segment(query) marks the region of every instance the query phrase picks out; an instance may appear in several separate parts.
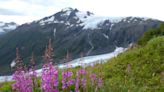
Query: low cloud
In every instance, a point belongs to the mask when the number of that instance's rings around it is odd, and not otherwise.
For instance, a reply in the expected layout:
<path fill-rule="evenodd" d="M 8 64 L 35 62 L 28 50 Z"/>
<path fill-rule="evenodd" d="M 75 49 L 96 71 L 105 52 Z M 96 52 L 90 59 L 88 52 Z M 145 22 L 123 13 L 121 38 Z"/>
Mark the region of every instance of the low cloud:
<path fill-rule="evenodd" d="M 12 10 L 8 9 L 0 8 L 0 15 L 23 15 L 25 14 Z"/>
<path fill-rule="evenodd" d="M 32 4 L 36 4 L 46 6 L 50 6 L 54 4 L 54 1 L 52 0 L 21 0 L 24 2 Z"/>

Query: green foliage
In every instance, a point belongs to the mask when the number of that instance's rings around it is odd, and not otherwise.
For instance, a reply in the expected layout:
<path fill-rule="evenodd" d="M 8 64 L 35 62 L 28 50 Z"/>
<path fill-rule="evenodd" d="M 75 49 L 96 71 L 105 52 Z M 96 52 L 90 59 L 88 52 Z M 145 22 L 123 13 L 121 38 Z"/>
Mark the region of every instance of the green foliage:
<path fill-rule="evenodd" d="M 5 82 L 7 83 L 0 83 L 0 92 L 12 92 L 12 89 L 11 84 L 13 83 L 9 82 Z"/>
<path fill-rule="evenodd" d="M 155 37 L 164 35 L 164 23 L 162 23 L 159 28 L 155 29 L 152 29 L 144 33 L 144 35 L 138 40 L 138 44 L 143 46 L 146 45 L 147 42 L 151 39 Z"/>
<path fill-rule="evenodd" d="M 134 92 L 163 92 L 164 90 L 164 82 L 162 72 L 164 72 L 164 36 L 160 37 L 158 37 L 151 40 L 148 43 L 145 47 L 141 48 L 137 48 L 131 49 L 122 54 L 121 54 L 116 58 L 114 58 L 108 62 L 104 64 L 97 66 L 101 66 L 104 74 L 106 84 L 110 84 L 107 86 L 109 87 L 111 91 L 116 92 L 121 92 L 119 91 L 125 92 L 129 92 L 127 91 Z M 96 70 L 98 71 L 99 70 L 95 68 L 95 70 Z"/>

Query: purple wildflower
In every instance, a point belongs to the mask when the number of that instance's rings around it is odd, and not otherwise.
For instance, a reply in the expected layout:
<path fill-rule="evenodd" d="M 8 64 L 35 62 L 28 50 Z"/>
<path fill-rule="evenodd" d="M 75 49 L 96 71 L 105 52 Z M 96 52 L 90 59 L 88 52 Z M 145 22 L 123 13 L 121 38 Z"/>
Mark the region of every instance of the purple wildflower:
<path fill-rule="evenodd" d="M 102 78 L 99 78 L 98 81 L 98 87 L 101 88 L 103 83 L 103 82 Z"/>
<path fill-rule="evenodd" d="M 16 91 L 17 92 L 32 92 L 32 88 L 33 84 L 32 86 L 32 80 L 28 73 L 27 73 L 23 71 L 16 71 L 13 75 L 13 80 L 15 80 L 15 82 L 12 86 L 12 89 Z"/>
<path fill-rule="evenodd" d="M 69 87 L 74 84 L 74 80 L 70 78 L 73 76 L 73 73 L 69 71 L 63 71 L 62 74 L 62 89 L 64 90 L 68 88 Z"/>
<path fill-rule="evenodd" d="M 95 73 L 91 73 L 93 74 L 90 74 L 90 77 L 92 85 L 94 85 L 97 80 L 97 75 Z"/>
<path fill-rule="evenodd" d="M 43 88 L 44 92 L 58 92 L 58 88 L 57 90 L 58 84 L 58 70 L 53 67 L 52 63 L 51 63 L 44 65 L 44 66 L 42 73 L 42 77 L 41 75 L 42 79 L 42 85 L 41 83 L 42 86 L 42 90 Z M 49 67 L 44 67 L 46 66 L 47 66 Z"/>
<path fill-rule="evenodd" d="M 87 73 L 87 71 L 86 70 L 82 68 L 81 70 L 80 68 L 80 70 L 76 72 L 76 79 L 75 92 L 79 92 L 79 87 L 86 88 L 86 85 L 87 81 L 85 77 Z"/>

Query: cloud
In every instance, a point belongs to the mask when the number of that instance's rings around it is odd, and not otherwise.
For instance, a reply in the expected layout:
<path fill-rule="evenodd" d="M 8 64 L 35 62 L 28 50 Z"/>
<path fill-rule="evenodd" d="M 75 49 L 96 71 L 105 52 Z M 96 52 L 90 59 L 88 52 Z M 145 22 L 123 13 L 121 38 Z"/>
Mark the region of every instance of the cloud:
<path fill-rule="evenodd" d="M 0 15 L 0 21 L 7 22 L 15 22 L 20 25 L 21 24 L 34 21 L 34 20 L 38 20 L 42 18 L 43 17 L 33 16 L 24 16 L 12 15 L 14 16 L 6 15 Z"/>
<path fill-rule="evenodd" d="M 66 7 L 70 7 L 72 6 L 72 2 L 69 1 L 71 0 L 66 1 L 68 0 L 10 0 L 2 1 L 0 0 L 0 9 L 3 8 L 3 9 L 7 9 L 11 11 L 11 10 L 17 13 L 22 13 L 27 16 L 39 16 L 43 15 L 41 16 L 50 15 L 56 13 L 56 12 L 61 10 L 61 9 Z"/>
<path fill-rule="evenodd" d="M 35 19 L 42 18 L 53 14 L 59 11 L 64 8 L 69 7 L 76 8 L 81 11 L 90 11 L 97 15 L 106 16 L 113 16 L 117 17 L 122 16 L 134 16 L 149 17 L 164 20 L 162 9 L 164 8 L 164 6 L 162 5 L 164 2 L 163 0 L 0 0 L 0 15 L 8 15 L 12 16 L 17 17 L 17 19 L 21 16 L 22 19 L 20 20 L 16 20 L 13 19 L 16 22 L 25 23 L 23 22 L 32 21 Z M 3 17 L 7 20 L 8 20 L 8 16 L 7 17 Z M 19 16 L 15 16 L 13 15 L 19 15 Z M 12 19 L 13 17 L 9 17 Z M 2 19 L 1 17 L 0 21 Z"/>
<path fill-rule="evenodd" d="M 49 6 L 53 5 L 55 1 L 53 0 L 21 0 L 24 2 L 31 4 L 36 4 L 45 6 Z"/>
<path fill-rule="evenodd" d="M 8 9 L 0 8 L 0 15 L 25 15 L 23 13 L 12 10 Z"/>

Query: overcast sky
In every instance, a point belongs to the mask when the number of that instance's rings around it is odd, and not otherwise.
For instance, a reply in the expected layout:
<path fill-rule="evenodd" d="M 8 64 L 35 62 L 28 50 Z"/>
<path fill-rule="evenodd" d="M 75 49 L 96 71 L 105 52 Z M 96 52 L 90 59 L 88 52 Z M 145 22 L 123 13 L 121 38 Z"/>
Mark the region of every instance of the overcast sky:
<path fill-rule="evenodd" d="M 164 0 L 0 0 L 0 21 L 9 22 L 13 21 L 19 24 L 20 24 L 33 21 L 33 20 L 37 20 L 46 16 L 52 15 L 53 14 L 57 12 L 66 7 L 69 7 L 76 8 L 81 11 L 90 11 L 97 15 L 108 16 L 117 16 L 115 17 L 122 16 L 120 17 L 127 16 L 131 16 L 148 17 L 157 19 L 164 20 L 164 10 L 163 12 L 164 6 Z"/>

